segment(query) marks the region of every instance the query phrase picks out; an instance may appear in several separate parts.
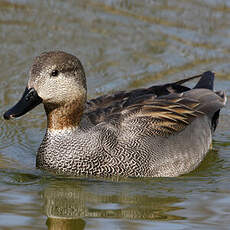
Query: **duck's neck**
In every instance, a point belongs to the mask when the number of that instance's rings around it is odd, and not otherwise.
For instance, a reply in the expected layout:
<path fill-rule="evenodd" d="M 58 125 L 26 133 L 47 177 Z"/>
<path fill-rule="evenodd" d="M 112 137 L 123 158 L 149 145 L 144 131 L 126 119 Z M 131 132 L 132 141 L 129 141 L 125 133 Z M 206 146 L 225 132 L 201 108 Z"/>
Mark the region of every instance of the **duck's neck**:
<path fill-rule="evenodd" d="M 53 130 L 60 130 L 73 129 L 79 126 L 83 112 L 84 108 L 84 103 L 81 102 L 77 100 L 73 100 L 73 101 L 66 103 L 62 105 L 44 104 L 45 109 L 47 116 L 47 126 L 48 130 L 52 131 Z"/>

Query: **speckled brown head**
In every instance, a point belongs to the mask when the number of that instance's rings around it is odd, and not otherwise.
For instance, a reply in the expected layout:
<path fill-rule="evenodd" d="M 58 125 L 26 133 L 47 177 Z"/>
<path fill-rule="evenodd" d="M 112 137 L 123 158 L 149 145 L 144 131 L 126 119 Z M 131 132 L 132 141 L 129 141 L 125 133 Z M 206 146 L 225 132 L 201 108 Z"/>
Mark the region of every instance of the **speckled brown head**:
<path fill-rule="evenodd" d="M 85 75 L 83 67 L 80 61 L 73 55 L 60 51 L 43 52 L 40 56 L 36 57 L 30 71 L 30 75 L 27 88 L 18 104 L 17 104 L 3 115 L 7 119 L 20 116 L 26 113 L 40 103 L 43 102 L 47 115 L 49 129 L 62 129 L 76 127 L 80 121 L 86 100 L 87 89 Z"/>

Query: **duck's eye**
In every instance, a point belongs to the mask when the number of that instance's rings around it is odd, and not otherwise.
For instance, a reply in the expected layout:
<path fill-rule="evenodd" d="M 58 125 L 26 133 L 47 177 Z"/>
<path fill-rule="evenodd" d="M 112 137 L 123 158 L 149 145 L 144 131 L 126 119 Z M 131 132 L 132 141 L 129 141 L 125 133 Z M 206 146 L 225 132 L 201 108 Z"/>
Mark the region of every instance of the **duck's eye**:
<path fill-rule="evenodd" d="M 58 70 L 54 70 L 51 72 L 51 76 L 58 76 L 59 72 Z"/>

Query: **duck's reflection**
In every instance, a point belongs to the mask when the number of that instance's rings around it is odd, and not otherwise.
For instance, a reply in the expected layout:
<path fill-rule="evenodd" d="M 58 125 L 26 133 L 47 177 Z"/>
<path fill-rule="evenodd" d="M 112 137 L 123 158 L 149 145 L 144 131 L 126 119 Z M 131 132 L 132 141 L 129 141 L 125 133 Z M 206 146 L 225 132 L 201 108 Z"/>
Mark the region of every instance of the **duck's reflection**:
<path fill-rule="evenodd" d="M 81 219 L 77 219 L 71 218 L 72 219 L 60 218 L 48 218 L 46 223 L 48 227 L 49 230 L 79 230 L 84 229 L 85 225 L 85 221 Z"/>
<path fill-rule="evenodd" d="M 146 183 L 123 183 L 82 181 L 66 181 L 58 180 L 53 182 L 44 190 L 43 194 L 45 211 L 48 218 L 47 221 L 48 230 L 60 229 L 67 230 L 84 229 L 86 222 L 81 218 L 110 218 L 144 220 L 175 220 L 182 219 L 184 218 L 167 213 L 179 209 L 179 208 L 172 205 L 181 201 L 181 200 L 174 196 L 161 196 L 158 189 L 158 195 L 154 191 L 154 187 Z"/>

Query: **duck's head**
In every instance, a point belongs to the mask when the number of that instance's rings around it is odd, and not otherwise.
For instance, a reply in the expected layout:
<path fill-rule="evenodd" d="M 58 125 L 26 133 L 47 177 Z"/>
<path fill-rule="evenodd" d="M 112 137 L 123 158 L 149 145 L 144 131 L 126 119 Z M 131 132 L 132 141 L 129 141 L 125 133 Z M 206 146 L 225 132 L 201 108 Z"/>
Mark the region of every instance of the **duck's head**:
<path fill-rule="evenodd" d="M 76 116 L 80 116 L 83 110 L 86 99 L 86 91 L 87 91 L 85 75 L 83 67 L 80 61 L 73 55 L 60 51 L 44 52 L 40 56 L 36 57 L 30 71 L 29 76 L 28 84 L 22 97 L 17 104 L 4 114 L 4 118 L 9 119 L 23 115 L 38 105 L 43 102 L 48 117 L 52 118 L 56 114 L 57 119 L 68 119 L 64 116 L 74 112 L 78 115 L 71 115 L 71 119 L 74 120 Z M 78 113 L 74 110 L 79 110 Z M 73 123 L 78 121 L 72 121 Z"/>

